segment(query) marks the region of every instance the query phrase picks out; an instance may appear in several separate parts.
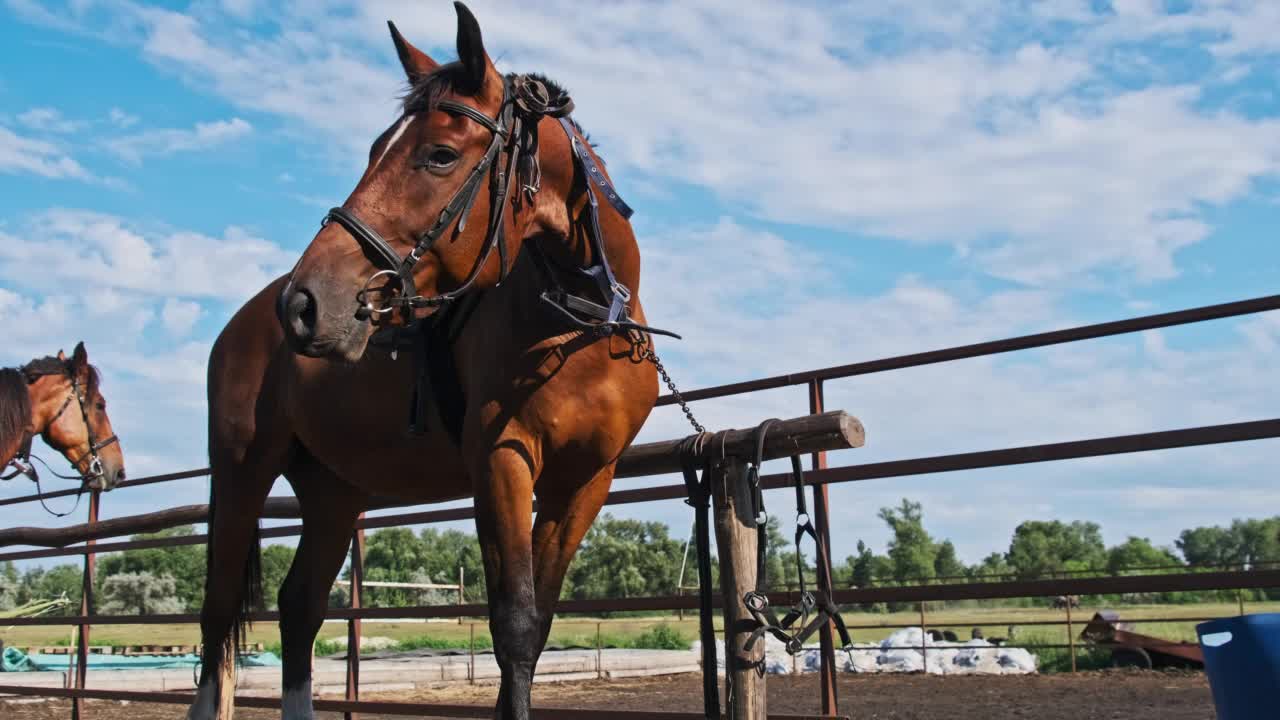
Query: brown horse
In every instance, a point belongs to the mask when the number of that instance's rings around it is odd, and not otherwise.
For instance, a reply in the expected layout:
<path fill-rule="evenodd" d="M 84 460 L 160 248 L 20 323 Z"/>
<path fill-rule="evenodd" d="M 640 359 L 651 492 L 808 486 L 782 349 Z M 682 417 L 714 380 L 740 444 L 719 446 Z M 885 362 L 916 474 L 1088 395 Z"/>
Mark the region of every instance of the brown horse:
<path fill-rule="evenodd" d="M 354 524 L 374 495 L 428 504 L 473 496 L 485 567 L 490 626 L 502 679 L 496 710 L 500 718 L 528 718 L 534 667 L 544 646 L 567 566 L 607 496 L 617 460 L 650 414 L 659 390 L 639 293 L 640 256 L 628 212 L 576 124 L 566 119 L 572 105 L 564 91 L 541 75 L 499 75 L 483 48 L 478 22 L 457 2 L 459 60 L 442 66 L 389 29 L 410 85 L 402 116 L 372 143 L 367 169 L 342 207 L 333 209 L 291 273 L 271 283 L 234 315 L 214 345 L 209 366 L 209 447 L 212 472 L 208 576 L 201 622 L 204 650 L 199 692 L 187 716 L 196 720 L 232 716 L 235 644 L 244 614 L 257 603 L 258 515 L 276 476 L 285 475 L 300 502 L 303 528 L 294 562 L 279 592 L 285 719 L 311 718 L 311 647 L 326 611 L 330 588 L 344 563 Z M 412 406 L 416 433 L 405 433 L 405 412 Z M 398 352 L 406 337 L 413 353 Z"/>
<path fill-rule="evenodd" d="M 14 471 L 0 474 L 6 479 L 25 473 L 34 479 L 34 469 L 29 470 L 30 442 L 37 436 L 65 457 L 88 489 L 109 490 L 125 478 L 123 454 L 106 412 L 106 404 L 99 388 L 99 375 L 96 368 L 89 364 L 83 342 L 77 344 L 70 359 L 60 350 L 57 355 L 34 359 L 22 367 L 0 369 L 0 470 L 13 463 Z"/>

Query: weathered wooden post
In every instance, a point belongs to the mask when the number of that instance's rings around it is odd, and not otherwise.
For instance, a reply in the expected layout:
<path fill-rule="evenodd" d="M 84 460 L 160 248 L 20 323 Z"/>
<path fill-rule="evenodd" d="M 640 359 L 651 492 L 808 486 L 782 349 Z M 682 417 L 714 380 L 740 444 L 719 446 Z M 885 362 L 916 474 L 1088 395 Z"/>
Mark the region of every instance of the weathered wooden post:
<path fill-rule="evenodd" d="M 758 641 L 750 654 L 743 647 L 752 624 L 752 617 L 743 602 L 743 597 L 757 588 L 757 547 L 756 521 L 752 514 L 752 493 L 747 476 L 745 463 L 732 457 L 727 460 L 723 469 L 712 481 L 714 522 L 720 558 L 720 585 L 724 599 L 726 715 L 730 720 L 766 720 L 766 675 L 757 671 L 757 663 L 764 663 L 766 642 Z"/>

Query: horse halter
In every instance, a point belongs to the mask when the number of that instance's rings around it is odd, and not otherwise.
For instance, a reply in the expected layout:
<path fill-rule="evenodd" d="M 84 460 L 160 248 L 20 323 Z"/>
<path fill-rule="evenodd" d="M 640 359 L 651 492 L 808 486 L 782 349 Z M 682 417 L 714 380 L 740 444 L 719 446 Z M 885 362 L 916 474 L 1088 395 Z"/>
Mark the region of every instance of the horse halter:
<path fill-rule="evenodd" d="M 503 77 L 503 100 L 496 118 L 491 118 L 474 108 L 451 100 L 438 101 L 436 108 L 471 120 L 489 130 L 493 137 L 484 155 L 446 205 L 430 229 L 419 235 L 413 248 L 403 257 L 380 235 L 350 210 L 340 207 L 331 208 L 322 222 L 322 227 L 335 220 L 371 253 L 382 268 L 368 278 L 356 296 L 360 306 L 356 316 L 362 320 L 401 309 L 409 322 L 413 309 L 446 305 L 468 291 L 475 282 L 496 247 L 499 254 L 499 284 L 505 279 L 508 267 L 504 230 L 506 201 L 517 166 L 526 179 L 522 189 L 530 198 L 539 190 L 535 129 L 540 115 L 563 116 L 572 110 L 572 102 L 565 96 L 553 104 L 544 85 L 537 80 L 522 75 Z M 417 295 L 413 268 L 456 221 L 458 233 L 464 230 L 486 172 L 490 174 L 490 214 L 484 247 L 470 273 L 460 286 L 450 291 L 429 297 Z M 399 284 L 394 297 L 383 298 L 380 306 L 376 306 L 370 296 L 378 279 L 387 276 Z M 504 168 L 497 162 L 505 144 L 507 160 Z"/>

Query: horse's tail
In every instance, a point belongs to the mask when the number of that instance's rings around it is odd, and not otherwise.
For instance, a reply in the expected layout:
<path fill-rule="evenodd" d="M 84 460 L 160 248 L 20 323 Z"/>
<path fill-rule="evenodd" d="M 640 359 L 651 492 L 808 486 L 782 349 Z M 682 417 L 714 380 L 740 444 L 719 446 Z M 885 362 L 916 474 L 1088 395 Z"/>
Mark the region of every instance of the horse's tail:
<path fill-rule="evenodd" d="M 263 609 L 263 601 L 261 555 L 261 532 L 260 523 L 255 523 L 241 582 L 241 599 L 239 611 L 232 623 L 229 638 L 232 644 L 234 653 L 238 656 L 240 647 L 246 643 L 247 628 L 252 626 L 251 613 Z M 214 483 L 211 482 L 208 518 L 209 537 L 206 543 L 206 584 L 216 581 L 213 577 L 215 545 L 212 534 L 217 506 L 216 499 L 218 494 Z"/>

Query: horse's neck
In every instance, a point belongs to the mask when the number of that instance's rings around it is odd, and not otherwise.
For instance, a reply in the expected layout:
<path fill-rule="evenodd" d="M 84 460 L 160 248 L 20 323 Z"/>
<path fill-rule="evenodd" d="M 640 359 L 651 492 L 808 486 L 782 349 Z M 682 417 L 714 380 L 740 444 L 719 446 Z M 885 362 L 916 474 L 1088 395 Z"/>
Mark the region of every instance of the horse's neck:
<path fill-rule="evenodd" d="M 34 434 L 34 421 L 33 416 L 36 405 L 29 397 L 25 405 L 27 411 L 24 417 L 18 417 L 24 405 L 9 397 L 0 397 L 0 416 L 4 417 L 0 424 L 0 467 L 6 465 L 17 456 Z"/>

